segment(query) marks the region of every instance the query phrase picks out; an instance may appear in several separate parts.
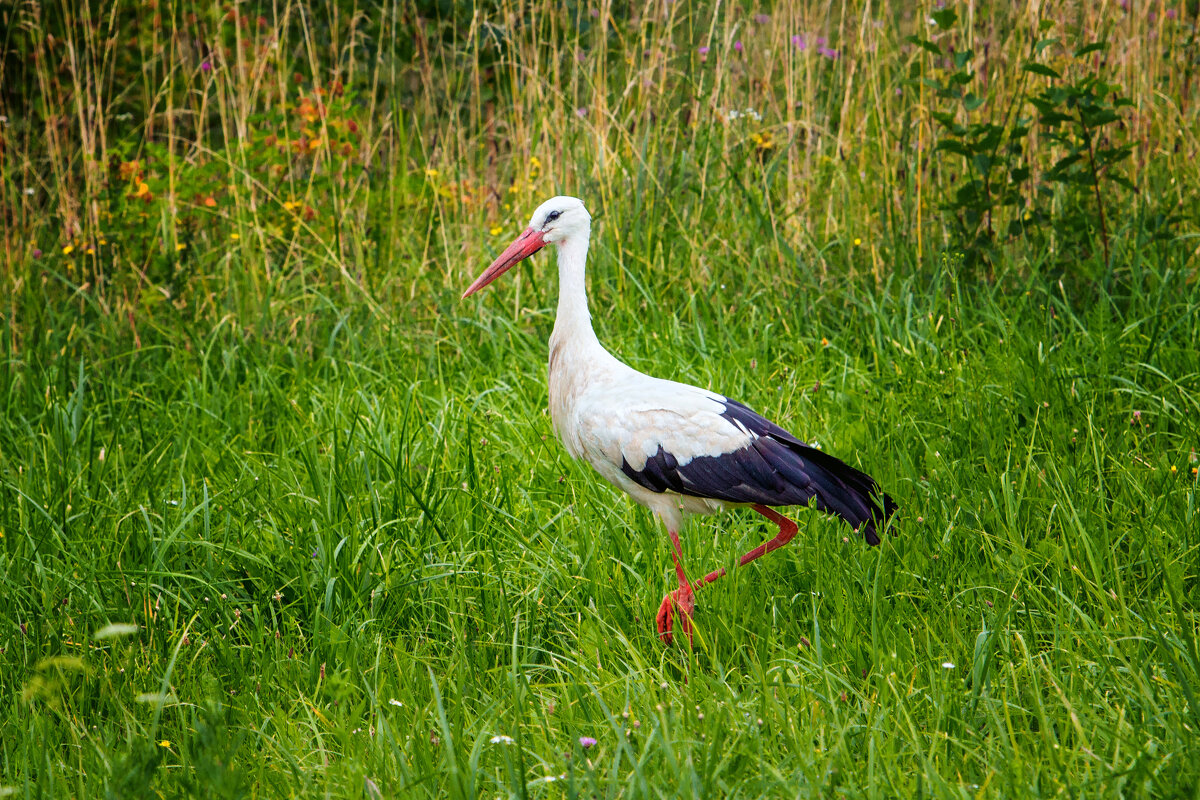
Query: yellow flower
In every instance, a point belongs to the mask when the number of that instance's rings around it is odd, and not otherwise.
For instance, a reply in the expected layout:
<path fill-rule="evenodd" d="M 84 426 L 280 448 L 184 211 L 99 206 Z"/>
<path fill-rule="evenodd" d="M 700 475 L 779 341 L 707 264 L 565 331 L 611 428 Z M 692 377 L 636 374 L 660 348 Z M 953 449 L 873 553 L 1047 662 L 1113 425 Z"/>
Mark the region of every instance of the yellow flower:
<path fill-rule="evenodd" d="M 426 168 L 424 171 L 425 176 L 428 178 L 436 178 L 439 174 L 439 170 L 432 168 Z"/>
<path fill-rule="evenodd" d="M 1175 465 L 1171 465 L 1170 470 L 1171 473 L 1174 474 L 1177 472 L 1177 468 Z"/>
<path fill-rule="evenodd" d="M 147 196 L 150 192 L 148 184 L 144 182 L 139 182 L 134 197 L 143 197 Z"/>
<path fill-rule="evenodd" d="M 93 255 L 95 254 L 95 250 L 93 248 L 89 247 L 88 247 L 86 251 L 85 251 L 87 255 Z"/>
<path fill-rule="evenodd" d="M 158 743 L 160 747 L 167 748 L 171 747 L 171 742 L 167 739 L 163 739 Z"/>
<path fill-rule="evenodd" d="M 855 246 L 859 246 L 863 243 L 862 242 L 861 238 L 856 237 L 853 242 Z"/>
<path fill-rule="evenodd" d="M 230 235 L 230 239 L 234 241 L 236 241 L 240 239 L 240 235 L 237 233 L 231 233 Z"/>
<path fill-rule="evenodd" d="M 542 165 L 540 161 L 537 156 L 530 156 L 530 167 L 534 170 L 540 170 Z"/>
<path fill-rule="evenodd" d="M 73 252 L 75 248 L 71 245 L 67 245 L 62 248 L 62 255 L 68 255 Z"/>
<path fill-rule="evenodd" d="M 830 343 L 828 339 L 824 337 L 823 336 L 821 342 L 823 347 L 828 347 Z"/>
<path fill-rule="evenodd" d="M 499 235 L 503 230 L 502 226 L 498 225 L 495 225 L 490 228 L 490 234 L 494 236 Z"/>
<path fill-rule="evenodd" d="M 180 243 L 175 246 L 176 251 L 182 251 L 186 249 L 187 245 L 182 243 Z"/>
<path fill-rule="evenodd" d="M 103 246 L 108 244 L 107 240 L 103 238 L 99 240 L 99 245 Z"/>

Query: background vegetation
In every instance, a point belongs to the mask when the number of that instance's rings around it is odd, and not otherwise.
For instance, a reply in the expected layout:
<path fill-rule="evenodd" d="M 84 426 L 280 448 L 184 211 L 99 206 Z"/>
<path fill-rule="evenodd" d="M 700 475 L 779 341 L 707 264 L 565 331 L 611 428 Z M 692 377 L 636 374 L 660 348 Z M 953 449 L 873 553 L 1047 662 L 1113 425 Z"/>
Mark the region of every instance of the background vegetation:
<path fill-rule="evenodd" d="M 0 319 L 0 796 L 834 796 L 1195 796 L 1200 779 L 1198 610 L 1200 598 L 1200 329 L 1196 3 L 826 4 L 459 2 L 51 2 L 0 5 Z M 600 338 L 635 367 L 727 392 L 875 474 L 903 506 L 896 536 L 871 550 L 834 523 L 806 513 L 794 544 L 702 593 L 695 649 L 662 647 L 652 616 L 671 581 L 669 544 L 650 518 L 561 452 L 545 414 L 544 357 L 557 285 L 549 257 L 534 259 L 476 300 L 457 295 L 548 195 L 581 195 L 594 215 L 591 293 Z M 695 570 L 727 564 L 772 533 L 750 514 L 693 522 L 684 549 Z"/>

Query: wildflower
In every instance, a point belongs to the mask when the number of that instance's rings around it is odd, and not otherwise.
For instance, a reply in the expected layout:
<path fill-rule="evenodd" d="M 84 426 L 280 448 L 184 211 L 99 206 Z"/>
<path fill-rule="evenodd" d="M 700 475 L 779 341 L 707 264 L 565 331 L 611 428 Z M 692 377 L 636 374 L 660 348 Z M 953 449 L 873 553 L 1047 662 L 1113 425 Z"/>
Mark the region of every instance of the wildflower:
<path fill-rule="evenodd" d="M 835 49 L 827 47 L 821 47 L 818 51 L 820 55 L 831 60 L 837 60 L 839 57 L 839 51 Z"/>
<path fill-rule="evenodd" d="M 95 251 L 93 247 L 88 247 L 85 252 L 88 255 L 94 255 Z"/>
<path fill-rule="evenodd" d="M 579 744 L 585 749 L 589 749 L 597 744 L 597 739 L 588 736 L 584 736 L 579 738 Z"/>
<path fill-rule="evenodd" d="M 68 255 L 74 251 L 75 247 L 71 245 L 67 245 L 62 248 L 62 255 Z"/>
<path fill-rule="evenodd" d="M 531 169 L 536 170 L 540 170 L 542 166 L 540 159 L 536 156 L 531 156 L 529 162 Z"/>
<path fill-rule="evenodd" d="M 489 740 L 493 744 L 513 744 L 515 740 L 511 737 L 506 735 L 495 735 Z"/>
<path fill-rule="evenodd" d="M 424 171 L 425 176 L 430 179 L 435 178 L 439 175 L 439 170 L 432 168 L 426 168 Z"/>
<path fill-rule="evenodd" d="M 187 245 L 183 243 L 180 243 L 175 246 L 175 249 L 177 252 L 185 250 L 187 247 Z"/>
<path fill-rule="evenodd" d="M 706 46 L 700 46 L 698 49 L 698 53 L 702 56 L 706 56 L 710 51 L 710 47 Z"/>
<path fill-rule="evenodd" d="M 803 52 L 807 47 L 807 43 L 804 36 L 801 34 L 793 34 L 791 37 L 791 44 Z"/>
<path fill-rule="evenodd" d="M 404 703 L 394 698 L 392 698 L 388 701 L 390 705 L 398 707 L 402 707 Z"/>
<path fill-rule="evenodd" d="M 1176 465 L 1171 465 L 1170 470 L 1171 474 L 1173 475 L 1177 473 L 1177 469 Z"/>
<path fill-rule="evenodd" d="M 40 249 L 36 248 L 32 251 L 32 255 L 34 259 L 39 259 L 43 253 Z"/>
<path fill-rule="evenodd" d="M 24 194 L 28 196 L 33 196 L 35 193 L 35 189 L 31 187 L 24 188 Z"/>
<path fill-rule="evenodd" d="M 950 661 L 946 661 L 941 664 L 942 668 L 947 669 L 955 669 L 955 664 Z"/>
<path fill-rule="evenodd" d="M 821 343 L 823 347 L 828 347 L 830 343 L 828 339 L 822 336 Z"/>
<path fill-rule="evenodd" d="M 151 195 L 147 182 L 139 181 L 135 192 L 133 196 L 136 198 L 143 198 L 150 199 Z"/>
<path fill-rule="evenodd" d="M 740 54 L 743 50 L 743 46 L 741 41 L 737 40 L 734 44 L 734 49 Z"/>
<path fill-rule="evenodd" d="M 585 118 L 588 112 L 588 109 L 584 107 L 576 108 L 575 114 L 580 118 Z"/>
<path fill-rule="evenodd" d="M 760 13 L 754 16 L 754 20 L 758 25 L 764 25 L 769 22 L 770 18 L 769 14 Z"/>
<path fill-rule="evenodd" d="M 856 237 L 853 242 L 854 246 L 859 246 L 863 243 L 862 242 L 861 238 Z"/>
<path fill-rule="evenodd" d="M 163 739 L 158 743 L 160 747 L 168 748 L 172 745 L 171 741 L 167 739 Z"/>
<path fill-rule="evenodd" d="M 212 71 L 212 65 L 208 60 L 204 60 L 201 65 L 201 70 L 206 73 Z"/>
<path fill-rule="evenodd" d="M 489 232 L 492 236 L 496 236 L 501 234 L 503 230 L 502 226 L 498 225 L 493 225 L 489 230 Z"/>
<path fill-rule="evenodd" d="M 240 240 L 240 234 L 239 234 L 235 232 L 230 234 L 230 238 L 232 241 L 236 241 Z"/>

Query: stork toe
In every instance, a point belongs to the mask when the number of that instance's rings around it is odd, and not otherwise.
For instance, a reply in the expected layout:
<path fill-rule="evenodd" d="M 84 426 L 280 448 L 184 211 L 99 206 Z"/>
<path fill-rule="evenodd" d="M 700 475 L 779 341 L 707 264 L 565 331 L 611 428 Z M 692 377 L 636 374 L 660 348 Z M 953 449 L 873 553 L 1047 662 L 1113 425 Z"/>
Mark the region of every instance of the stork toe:
<path fill-rule="evenodd" d="M 685 585 L 665 596 L 656 617 L 658 632 L 661 640 L 666 644 L 671 644 L 674 637 L 673 630 L 675 623 L 676 612 L 678 612 L 680 629 L 686 634 L 690 643 L 692 636 L 692 626 L 691 621 L 695 604 L 694 590 Z"/>

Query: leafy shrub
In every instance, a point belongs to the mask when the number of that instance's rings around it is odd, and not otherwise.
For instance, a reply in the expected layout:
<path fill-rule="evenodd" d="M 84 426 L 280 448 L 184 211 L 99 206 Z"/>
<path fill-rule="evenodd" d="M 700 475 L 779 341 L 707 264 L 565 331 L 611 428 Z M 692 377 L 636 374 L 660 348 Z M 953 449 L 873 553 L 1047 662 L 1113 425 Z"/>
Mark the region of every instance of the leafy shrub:
<path fill-rule="evenodd" d="M 911 76 L 931 88 L 941 107 L 931 114 L 943 131 L 934 150 L 961 159 L 962 178 L 951 180 L 940 206 L 972 265 L 992 262 L 997 244 L 1021 240 L 1043 251 L 1050 263 L 1068 272 L 1100 255 L 1102 269 L 1111 268 L 1111 209 L 1126 203 L 1136 189 L 1120 168 L 1133 149 L 1125 136 L 1120 110 L 1132 104 L 1119 87 L 1100 76 L 1104 64 L 1097 56 L 1108 48 L 1104 42 L 1090 42 L 1063 56 L 1064 68 L 1058 70 L 1037 58 L 1064 46 L 1057 37 L 1039 39 L 1022 67 L 1024 74 L 1019 90 L 999 115 L 989 105 L 987 94 L 974 91 L 978 76 L 971 68 L 977 55 L 971 48 L 948 53 L 934 41 L 909 36 L 939 64 L 923 76 L 919 62 Z M 952 31 L 959 18 L 952 7 L 936 11 L 931 17 L 942 32 Z M 1044 33 L 1052 24 L 1043 20 L 1040 29 Z M 1030 85 L 1044 78 L 1041 86 Z"/>

